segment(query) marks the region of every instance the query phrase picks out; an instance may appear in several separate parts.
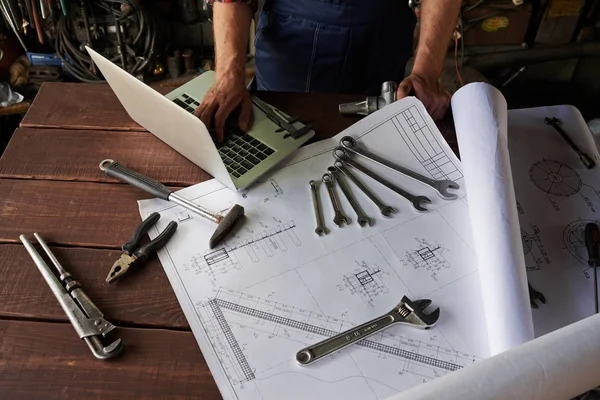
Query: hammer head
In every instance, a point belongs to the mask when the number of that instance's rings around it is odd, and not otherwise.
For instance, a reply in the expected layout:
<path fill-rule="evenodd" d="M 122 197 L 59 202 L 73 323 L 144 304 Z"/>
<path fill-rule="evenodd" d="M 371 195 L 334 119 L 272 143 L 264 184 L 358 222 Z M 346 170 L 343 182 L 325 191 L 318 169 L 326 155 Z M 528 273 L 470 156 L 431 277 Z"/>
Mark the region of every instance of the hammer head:
<path fill-rule="evenodd" d="M 236 223 L 244 217 L 244 209 L 240 204 L 235 204 L 224 217 L 223 217 L 209 241 L 209 248 L 212 249 L 226 237 L 231 231 L 234 227 Z"/>

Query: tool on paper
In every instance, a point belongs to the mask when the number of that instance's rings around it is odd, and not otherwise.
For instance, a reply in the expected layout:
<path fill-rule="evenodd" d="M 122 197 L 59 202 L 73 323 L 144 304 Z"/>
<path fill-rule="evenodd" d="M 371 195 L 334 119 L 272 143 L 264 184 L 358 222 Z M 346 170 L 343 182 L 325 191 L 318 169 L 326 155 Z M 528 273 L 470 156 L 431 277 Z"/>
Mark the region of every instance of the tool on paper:
<path fill-rule="evenodd" d="M 349 165 L 363 173 L 411 202 L 415 210 L 421 212 L 429 211 L 429 210 L 421 205 L 431 203 L 431 200 L 424 196 L 416 196 L 398 187 L 352 160 L 348 155 L 344 147 L 339 146 L 333 149 L 333 154 L 336 159 L 337 160 Z"/>
<path fill-rule="evenodd" d="M 332 176 L 332 180 L 338 183 L 343 193 L 347 199 L 353 209 L 357 215 L 357 220 L 358 224 L 362 227 L 368 226 L 372 226 L 373 220 L 365 214 L 362 208 L 356 199 L 348 186 L 345 181 L 341 178 L 339 170 L 336 167 L 332 166 L 328 168 L 328 173 Z"/>
<path fill-rule="evenodd" d="M 316 226 L 315 233 L 319 236 L 327 235 L 328 231 L 324 224 L 323 217 L 321 210 L 320 201 L 317 184 L 313 179 L 309 183 L 314 210 L 316 221 Z"/>
<path fill-rule="evenodd" d="M 380 96 L 368 96 L 364 101 L 344 103 L 339 104 L 339 113 L 342 115 L 368 115 L 396 101 L 397 85 L 394 81 L 387 81 L 382 84 Z"/>
<path fill-rule="evenodd" d="M 252 100 L 254 104 L 264 112 L 267 116 L 270 119 L 281 128 L 276 131 L 281 132 L 285 130 L 284 138 L 291 137 L 294 139 L 301 137 L 313 128 L 309 125 L 304 125 L 298 129 L 292 124 L 299 120 L 299 117 L 292 117 L 288 119 L 280 111 L 264 102 L 258 98 L 253 96 Z"/>
<path fill-rule="evenodd" d="M 594 167 L 595 163 L 591 157 L 579 149 L 579 148 L 566 133 L 559 124 L 560 120 L 555 117 L 546 117 L 544 120 L 545 123 L 553 127 L 567 143 L 576 153 L 586 168 L 590 169 Z"/>
<path fill-rule="evenodd" d="M 362 183 L 356 176 L 346 169 L 341 161 L 337 160 L 334 165 L 337 169 L 349 179 L 379 208 L 381 214 L 385 217 L 389 218 L 393 214 L 397 211 L 392 207 L 385 204 L 371 192 L 371 190 Z"/>
<path fill-rule="evenodd" d="M 357 148 L 357 142 L 352 136 L 344 136 L 340 141 L 340 145 L 344 147 L 348 152 L 362 157 L 368 160 L 388 168 L 399 173 L 412 178 L 434 188 L 440 195 L 443 199 L 453 200 L 459 197 L 455 194 L 448 192 L 448 189 L 459 189 L 459 185 L 455 182 L 450 180 L 435 180 L 424 176 L 409 169 L 387 160 L 368 151 L 362 148 Z"/>
<path fill-rule="evenodd" d="M 598 313 L 599 309 L 597 274 L 597 267 L 600 262 L 600 231 L 598 225 L 595 223 L 586 223 L 584 234 L 584 239 L 588 255 L 588 265 L 593 268 L 593 272 L 594 280 L 593 278 L 595 303 L 595 313 Z"/>
<path fill-rule="evenodd" d="M 230 208 L 225 216 L 211 211 L 192 202 L 171 191 L 171 190 L 161 183 L 140 173 L 130 170 L 118 162 L 111 159 L 105 159 L 99 165 L 100 169 L 106 173 L 106 175 L 119 179 L 164 200 L 170 201 L 183 207 L 217 224 L 217 228 L 209 240 L 209 248 L 213 248 L 219 243 L 231 232 L 238 221 L 244 217 L 244 209 L 241 205 L 237 204 Z"/>
<path fill-rule="evenodd" d="M 108 333 L 114 330 L 115 326 L 103 318 L 103 315 L 81 288 L 80 283 L 72 278 L 71 274 L 66 271 L 59 262 L 44 241 L 38 234 L 34 232 L 34 236 L 54 265 L 59 275 L 58 279 L 25 235 L 21 234 L 19 238 L 23 244 L 69 319 L 78 335 L 85 341 L 96 358 L 101 359 L 108 359 L 116 356 L 123 350 L 123 344 L 120 338 L 105 346 L 101 341 L 100 336 L 106 337 Z"/>
<path fill-rule="evenodd" d="M 540 301 L 542 304 L 546 304 L 546 300 L 544 295 L 540 292 L 536 290 L 528 283 L 530 302 L 531 307 L 536 309 L 539 308 L 538 303 L 537 305 L 536 301 Z"/>
<path fill-rule="evenodd" d="M 143 235 L 147 233 L 152 226 L 161 218 L 159 212 L 154 212 L 140 224 L 129 241 L 121 246 L 123 253 L 113 265 L 106 279 L 106 283 L 112 283 L 127 273 L 133 265 L 138 265 L 146 261 L 150 255 L 164 246 L 174 234 L 177 228 L 177 222 L 171 221 L 165 229 L 153 240 L 139 248 Z"/>
<path fill-rule="evenodd" d="M 399 304 L 386 314 L 370 321 L 298 351 L 296 355 L 296 361 L 301 365 L 308 365 L 326 356 L 342 349 L 352 344 L 368 337 L 388 327 L 393 324 L 406 324 L 417 328 L 428 329 L 434 326 L 438 321 L 441 309 L 437 308 L 427 315 L 424 311 L 432 302 L 428 299 L 424 299 L 413 301 L 404 296 Z"/>
<path fill-rule="evenodd" d="M 340 203 L 335 191 L 334 186 L 334 181 L 332 176 L 328 174 L 325 174 L 322 176 L 322 180 L 326 187 L 333 207 L 334 215 L 333 222 L 340 228 L 344 223 L 349 225 L 350 220 L 343 212 L 341 208 Z"/>

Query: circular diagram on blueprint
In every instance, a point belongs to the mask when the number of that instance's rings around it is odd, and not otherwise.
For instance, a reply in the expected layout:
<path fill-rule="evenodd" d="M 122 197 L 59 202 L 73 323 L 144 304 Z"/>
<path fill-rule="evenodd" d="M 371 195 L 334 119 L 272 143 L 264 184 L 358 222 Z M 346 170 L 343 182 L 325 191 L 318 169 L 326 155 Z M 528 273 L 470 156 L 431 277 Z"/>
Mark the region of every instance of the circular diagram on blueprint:
<path fill-rule="evenodd" d="M 533 164 L 529 172 L 530 179 L 532 183 L 545 193 L 554 195 L 567 197 L 578 193 L 582 186 L 582 180 L 578 173 L 571 167 L 561 162 L 550 160 L 542 160 Z"/>
<path fill-rule="evenodd" d="M 565 247 L 573 257 L 583 265 L 588 266 L 587 262 L 588 260 L 588 253 L 585 244 L 584 238 L 585 226 L 589 223 L 598 223 L 600 222 L 589 220 L 578 220 L 573 222 L 572 222 L 566 226 L 563 232 L 563 240 Z"/>

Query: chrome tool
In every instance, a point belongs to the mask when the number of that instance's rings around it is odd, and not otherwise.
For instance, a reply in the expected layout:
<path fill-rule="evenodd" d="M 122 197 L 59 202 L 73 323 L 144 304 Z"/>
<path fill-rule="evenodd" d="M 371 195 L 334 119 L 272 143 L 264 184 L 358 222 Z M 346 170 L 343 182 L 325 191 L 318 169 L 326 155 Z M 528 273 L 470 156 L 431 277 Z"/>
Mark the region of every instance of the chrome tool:
<path fill-rule="evenodd" d="M 386 314 L 370 321 L 298 351 L 296 355 L 296 361 L 301 365 L 308 365 L 324 357 L 372 335 L 394 324 L 400 323 L 423 329 L 429 329 L 437 323 L 440 313 L 439 307 L 427 315 L 424 311 L 432 302 L 427 299 L 417 300 L 413 302 L 405 296 L 404 296 L 399 304 Z"/>
<path fill-rule="evenodd" d="M 344 147 L 338 146 L 333 151 L 334 156 L 338 161 L 342 161 L 342 163 L 347 164 L 360 171 L 374 180 L 378 182 L 411 202 L 416 211 L 423 212 L 430 211 L 422 205 L 431 203 L 430 199 L 424 196 L 415 196 L 405 190 L 400 188 L 357 163 L 350 158 Z"/>
<path fill-rule="evenodd" d="M 236 223 L 244 217 L 244 209 L 241 205 L 237 204 L 230 208 L 225 216 L 211 211 L 192 202 L 173 192 L 167 187 L 161 183 L 151 178 L 127 168 L 118 162 L 111 159 L 105 159 L 100 163 L 99 168 L 109 176 L 116 178 L 129 184 L 145 191 L 157 197 L 177 204 L 219 225 L 209 240 L 209 248 L 213 248 L 225 238 L 233 229 Z"/>
<path fill-rule="evenodd" d="M 450 180 L 435 180 L 424 176 L 409 169 L 387 160 L 370 152 L 363 148 L 357 148 L 357 143 L 355 139 L 350 136 L 345 136 L 340 141 L 340 145 L 346 149 L 346 151 L 359 156 L 397 172 L 412 178 L 434 188 L 439 193 L 442 198 L 452 200 L 457 199 L 458 195 L 448 192 L 448 189 L 459 189 L 459 185 L 455 182 Z"/>
<path fill-rule="evenodd" d="M 34 236 L 56 268 L 59 278 L 55 275 L 35 248 L 23 234 L 18 237 L 23 244 L 69 319 L 78 335 L 84 340 L 96 358 L 101 359 L 107 359 L 117 356 L 124 348 L 120 338 L 105 346 L 102 342 L 100 336 L 105 337 L 110 332 L 114 330 L 115 326 L 103 318 L 103 315 L 87 295 L 82 290 L 79 282 L 73 279 L 70 273 L 65 270 L 40 236 L 34 232 Z"/>

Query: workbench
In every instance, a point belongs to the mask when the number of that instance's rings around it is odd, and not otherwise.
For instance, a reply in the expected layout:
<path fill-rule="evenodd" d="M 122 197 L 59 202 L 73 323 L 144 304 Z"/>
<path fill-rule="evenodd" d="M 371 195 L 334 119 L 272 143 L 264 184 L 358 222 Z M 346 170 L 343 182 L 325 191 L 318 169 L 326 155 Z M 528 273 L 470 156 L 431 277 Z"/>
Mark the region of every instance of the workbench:
<path fill-rule="evenodd" d="M 131 120 L 108 86 L 104 84 L 44 83 L 0 160 L 0 399 L 59 398 L 187 398 L 218 399 L 220 395 L 161 265 L 155 256 L 144 267 L 130 273 L 127 278 L 112 285 L 105 284 L 105 279 L 111 266 L 121 253 L 120 246 L 127 241 L 141 221 L 137 201 L 151 196 L 105 175 L 97 167 L 103 159 L 112 158 L 175 189 L 185 187 L 212 178 L 203 171 Z M 78 336 L 19 239 L 19 234 L 25 234 L 35 245 L 34 232 L 39 233 L 61 262 L 105 315 L 106 319 L 117 326 L 117 334 L 124 342 L 124 352 L 117 358 L 105 361 L 94 358 L 87 346 Z M 356 121 L 358 117 L 341 117 L 338 112 L 338 103 L 364 99 L 364 95 L 260 93 L 264 100 L 312 125 L 317 134 L 313 140 L 333 136 Z M 452 121 L 445 120 L 439 126 L 452 148 L 457 150 Z M 157 87 L 163 94 L 174 88 Z"/>

